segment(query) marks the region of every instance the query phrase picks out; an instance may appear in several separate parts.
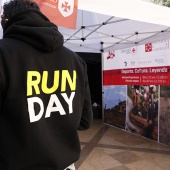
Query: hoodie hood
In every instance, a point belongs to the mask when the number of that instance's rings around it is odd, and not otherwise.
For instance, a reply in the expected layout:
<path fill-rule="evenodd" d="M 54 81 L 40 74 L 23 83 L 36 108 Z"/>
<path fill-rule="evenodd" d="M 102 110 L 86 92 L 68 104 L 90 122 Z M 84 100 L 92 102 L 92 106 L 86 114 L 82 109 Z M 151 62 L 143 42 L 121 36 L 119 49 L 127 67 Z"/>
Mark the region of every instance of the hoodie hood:
<path fill-rule="evenodd" d="M 24 10 L 18 13 L 11 17 L 5 25 L 3 38 L 12 38 L 21 40 L 29 44 L 35 48 L 41 51 L 47 52 L 51 52 L 56 50 L 62 46 L 63 46 L 63 42 L 64 42 L 62 34 L 58 31 L 58 27 L 56 25 L 49 21 L 49 19 L 40 12 L 38 10 L 32 9 L 27 9 L 29 10 Z"/>

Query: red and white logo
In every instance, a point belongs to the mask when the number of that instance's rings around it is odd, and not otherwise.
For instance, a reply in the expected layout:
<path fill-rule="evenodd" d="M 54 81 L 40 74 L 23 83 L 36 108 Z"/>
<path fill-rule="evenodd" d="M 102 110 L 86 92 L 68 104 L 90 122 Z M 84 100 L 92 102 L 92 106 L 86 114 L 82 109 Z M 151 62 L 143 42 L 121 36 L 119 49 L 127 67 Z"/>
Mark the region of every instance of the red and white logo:
<path fill-rule="evenodd" d="M 68 28 L 75 29 L 76 27 L 77 14 L 78 6 L 78 0 L 33 0 L 40 6 L 41 12 L 45 14 L 50 20 L 50 21 L 59 26 L 65 27 Z"/>
<path fill-rule="evenodd" d="M 132 49 L 131 47 L 131 52 L 133 55 L 136 54 L 137 50 L 136 46 L 135 48 L 134 46 Z"/>
<path fill-rule="evenodd" d="M 73 14 L 74 8 L 74 0 L 59 0 L 58 3 L 58 8 L 61 14 L 65 17 L 67 17 Z"/>
<path fill-rule="evenodd" d="M 107 61 L 109 59 L 113 59 L 115 56 L 114 51 L 111 51 L 110 53 L 110 50 L 107 57 Z"/>
<path fill-rule="evenodd" d="M 151 52 L 152 50 L 152 43 L 147 43 L 149 44 L 145 44 L 145 52 Z"/>

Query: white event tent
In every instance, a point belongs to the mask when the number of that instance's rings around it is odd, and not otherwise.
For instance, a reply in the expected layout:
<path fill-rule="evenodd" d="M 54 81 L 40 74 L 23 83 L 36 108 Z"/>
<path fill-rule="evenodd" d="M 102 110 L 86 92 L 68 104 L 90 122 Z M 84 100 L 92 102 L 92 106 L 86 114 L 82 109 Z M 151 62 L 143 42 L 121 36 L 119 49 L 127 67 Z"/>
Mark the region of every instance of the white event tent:
<path fill-rule="evenodd" d="M 76 52 L 93 52 L 97 53 L 116 50 L 129 47 L 151 42 L 158 41 L 170 38 L 170 8 L 157 5 L 141 0 L 78 0 L 78 10 L 77 25 L 76 30 L 59 27 L 60 32 L 64 35 L 65 42 L 64 45 L 72 50 Z M 0 27 L 0 39 L 2 36 L 2 30 Z M 1 3 L 5 2 L 10 0 L 1 0 Z"/>
<path fill-rule="evenodd" d="M 100 53 L 137 46 L 140 45 L 158 41 L 162 41 L 170 39 L 170 8 L 161 6 L 154 4 L 141 0 L 78 0 L 78 10 L 77 25 L 76 30 L 59 27 L 59 31 L 64 35 L 65 46 L 72 50 L 76 52 L 85 52 L 93 54 L 86 57 L 91 57 L 95 54 L 92 53 L 99 53 L 101 57 Z M 92 79 L 98 83 L 97 86 L 93 83 L 95 88 L 95 92 L 103 95 L 105 92 L 99 93 L 96 86 L 100 88 L 100 84 L 96 80 L 96 69 L 92 75 Z M 154 61 L 159 65 L 163 63 L 163 65 L 168 57 L 164 59 L 160 58 Z M 129 116 L 127 111 L 126 116 L 126 125 L 133 128 L 133 126 L 129 120 Z M 0 39 L 2 35 L 2 30 L 0 27 Z M 0 0 L 0 4 L 3 1 L 5 2 L 9 0 Z M 120 63 L 125 63 L 125 61 L 121 59 Z M 107 62 L 112 66 L 110 60 Z M 131 106 L 126 109 L 131 109 Z"/>
<path fill-rule="evenodd" d="M 60 32 L 64 35 L 65 42 L 65 46 L 76 52 L 93 52 L 97 53 L 116 50 L 126 48 L 151 42 L 158 41 L 170 38 L 170 8 L 154 4 L 140 0 L 90 0 L 79 0 L 78 8 L 79 8 L 78 12 L 77 25 L 76 30 L 67 29 L 65 28 L 59 27 Z"/>

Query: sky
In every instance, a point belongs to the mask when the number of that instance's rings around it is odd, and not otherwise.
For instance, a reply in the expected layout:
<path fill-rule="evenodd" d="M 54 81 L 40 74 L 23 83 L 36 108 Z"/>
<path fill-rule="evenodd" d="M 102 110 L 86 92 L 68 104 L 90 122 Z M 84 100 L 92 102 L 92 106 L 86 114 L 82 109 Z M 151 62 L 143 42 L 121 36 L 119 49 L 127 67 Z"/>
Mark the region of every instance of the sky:
<path fill-rule="evenodd" d="M 104 86 L 104 102 L 106 106 L 106 109 L 111 108 L 112 108 L 116 105 L 121 101 L 122 101 L 126 100 L 126 96 L 127 90 L 126 86 Z"/>

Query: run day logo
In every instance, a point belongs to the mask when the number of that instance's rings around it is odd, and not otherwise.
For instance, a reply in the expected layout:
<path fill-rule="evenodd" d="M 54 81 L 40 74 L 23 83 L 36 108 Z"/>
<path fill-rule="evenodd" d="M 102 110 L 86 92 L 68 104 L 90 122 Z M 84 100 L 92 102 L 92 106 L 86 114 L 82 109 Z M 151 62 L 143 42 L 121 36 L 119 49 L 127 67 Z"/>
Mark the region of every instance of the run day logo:
<path fill-rule="evenodd" d="M 107 56 L 107 60 L 112 59 L 116 56 L 115 55 L 114 51 L 109 51 Z"/>
<path fill-rule="evenodd" d="M 58 8 L 61 14 L 65 17 L 67 17 L 73 14 L 74 8 L 74 0 L 58 0 Z"/>
<path fill-rule="evenodd" d="M 69 72 L 68 70 L 55 70 L 54 72 L 54 76 L 53 83 L 51 87 L 47 87 L 49 74 L 48 71 L 39 72 L 37 71 L 27 71 L 27 98 L 28 110 L 30 121 L 30 123 L 38 121 L 42 118 L 43 115 L 45 115 L 45 118 L 49 118 L 51 116 L 52 112 L 58 112 L 57 114 L 63 115 L 67 115 L 65 109 L 62 104 L 64 101 L 68 107 L 69 114 L 73 113 L 73 100 L 75 95 L 76 87 L 76 83 L 77 75 L 75 70 Z M 45 106 L 43 99 L 39 96 L 42 94 L 49 95 L 49 100 L 47 106 Z M 35 106 L 36 106 L 39 105 L 40 110 L 37 110 Z M 69 95 L 65 92 L 71 91 Z M 62 102 L 59 101 L 62 99 Z"/>

